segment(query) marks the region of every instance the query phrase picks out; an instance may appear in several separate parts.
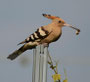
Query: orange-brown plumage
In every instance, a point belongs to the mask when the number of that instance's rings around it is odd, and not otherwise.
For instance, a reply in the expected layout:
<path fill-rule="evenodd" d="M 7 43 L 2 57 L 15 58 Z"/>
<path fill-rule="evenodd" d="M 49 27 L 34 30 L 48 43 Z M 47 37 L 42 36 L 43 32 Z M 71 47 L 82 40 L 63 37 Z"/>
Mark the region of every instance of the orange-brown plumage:
<path fill-rule="evenodd" d="M 60 17 L 54 16 L 47 14 L 42 14 L 43 16 L 47 18 L 52 20 L 53 21 L 49 24 L 44 26 L 42 26 L 38 29 L 36 30 L 38 31 L 34 31 L 36 32 L 32 34 L 27 38 L 23 41 L 18 44 L 25 44 L 23 46 L 8 56 L 7 58 L 13 60 L 21 54 L 26 51 L 26 50 L 35 48 L 37 45 L 44 44 L 44 43 L 49 44 L 52 42 L 53 42 L 57 41 L 60 37 L 62 33 L 62 28 L 63 26 L 67 26 L 72 28 L 78 31 L 79 33 L 80 31 L 80 30 L 68 24 L 62 19 Z"/>

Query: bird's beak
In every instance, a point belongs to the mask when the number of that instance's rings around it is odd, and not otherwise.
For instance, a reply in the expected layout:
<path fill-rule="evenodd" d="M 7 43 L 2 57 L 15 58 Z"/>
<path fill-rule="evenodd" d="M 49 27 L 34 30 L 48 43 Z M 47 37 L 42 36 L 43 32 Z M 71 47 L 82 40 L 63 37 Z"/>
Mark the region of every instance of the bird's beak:
<path fill-rule="evenodd" d="M 65 23 L 64 26 L 66 26 L 76 30 L 76 35 L 78 35 L 80 31 L 81 30 L 77 28 L 72 26 L 72 25 Z"/>

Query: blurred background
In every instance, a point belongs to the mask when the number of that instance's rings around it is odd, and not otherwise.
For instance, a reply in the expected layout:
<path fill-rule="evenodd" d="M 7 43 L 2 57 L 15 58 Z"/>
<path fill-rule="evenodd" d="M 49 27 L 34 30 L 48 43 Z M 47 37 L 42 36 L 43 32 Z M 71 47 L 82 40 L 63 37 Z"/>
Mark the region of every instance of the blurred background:
<path fill-rule="evenodd" d="M 59 61 L 58 70 L 61 75 L 62 79 L 63 80 L 65 76 L 64 75 L 63 67 L 65 67 L 66 68 L 69 82 L 89 82 L 90 78 L 90 33 L 90 0 L 0 0 L 0 82 L 32 82 L 32 68 L 33 50 L 28 50 L 28 51 L 24 53 L 15 60 L 13 61 L 8 60 L 7 57 L 7 56 L 22 45 L 18 46 L 17 45 L 18 43 L 22 41 L 31 34 L 39 27 L 43 25 L 45 25 L 51 22 L 51 21 L 43 17 L 42 14 L 43 13 L 49 14 L 61 17 L 63 19 L 68 23 L 73 25 L 80 29 L 81 29 L 81 33 L 77 36 L 75 34 L 75 30 L 72 29 L 67 27 L 63 27 L 63 33 L 60 39 L 56 42 L 51 44 L 49 48 L 49 51 L 51 55 L 53 60 L 57 60 Z M 51 75 L 55 73 L 50 69 L 48 69 L 48 82 L 53 82 Z"/>

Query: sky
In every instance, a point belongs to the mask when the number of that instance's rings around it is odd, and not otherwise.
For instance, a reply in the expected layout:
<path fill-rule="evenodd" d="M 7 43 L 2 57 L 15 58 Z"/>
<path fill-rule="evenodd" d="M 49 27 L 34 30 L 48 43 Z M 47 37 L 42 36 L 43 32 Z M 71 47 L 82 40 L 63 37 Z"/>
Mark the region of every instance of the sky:
<path fill-rule="evenodd" d="M 83 82 L 87 81 L 88 82 L 90 79 L 90 36 L 89 38 L 90 32 L 90 0 L 0 0 L 0 82 L 32 82 L 32 68 L 33 50 L 30 50 L 24 53 L 19 57 L 13 61 L 8 60 L 7 57 L 7 56 L 15 50 L 19 48 L 21 46 L 17 46 L 18 43 L 22 41 L 31 34 L 39 27 L 50 23 L 51 21 L 43 17 L 42 14 L 43 13 L 49 14 L 61 17 L 63 19 L 69 24 L 71 24 L 75 26 L 81 30 L 80 34 L 77 37 L 75 34 L 75 30 L 72 29 L 67 27 L 63 27 L 62 30 L 63 30 L 62 35 L 58 41 L 49 45 L 49 51 L 51 55 L 53 60 L 57 60 L 59 61 L 58 66 L 58 70 L 61 75 L 63 81 L 64 77 L 65 78 L 64 74 L 63 67 L 67 70 L 68 82 Z M 51 75 L 55 73 L 48 67 L 48 75 L 47 82 L 53 82 Z M 23 63 L 24 59 L 26 61 Z"/>

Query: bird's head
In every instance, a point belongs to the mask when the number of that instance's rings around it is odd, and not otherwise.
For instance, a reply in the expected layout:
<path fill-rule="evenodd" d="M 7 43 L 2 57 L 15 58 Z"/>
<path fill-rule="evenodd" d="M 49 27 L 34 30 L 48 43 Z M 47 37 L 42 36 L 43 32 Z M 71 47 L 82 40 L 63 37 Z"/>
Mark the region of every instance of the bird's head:
<path fill-rule="evenodd" d="M 61 27 L 66 26 L 72 28 L 76 30 L 76 35 L 78 35 L 80 31 L 81 30 L 77 28 L 72 26 L 72 25 L 66 23 L 64 20 L 57 16 L 53 16 L 49 14 L 42 14 L 43 16 L 47 18 L 52 20 L 52 23 L 54 23 L 59 26 Z"/>

